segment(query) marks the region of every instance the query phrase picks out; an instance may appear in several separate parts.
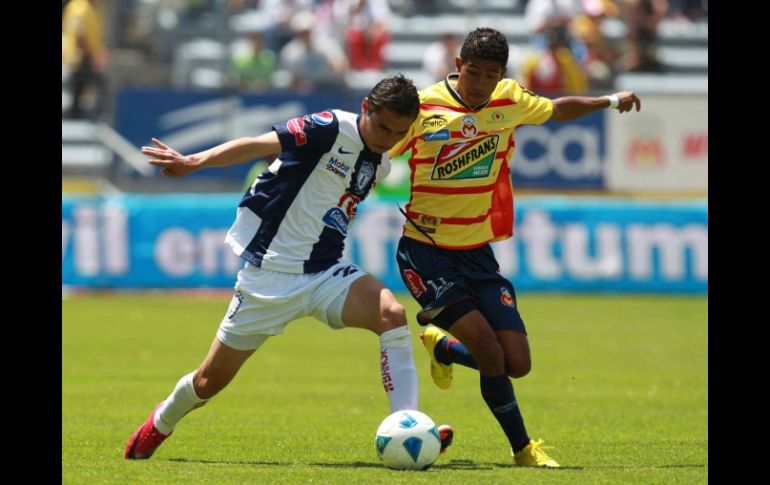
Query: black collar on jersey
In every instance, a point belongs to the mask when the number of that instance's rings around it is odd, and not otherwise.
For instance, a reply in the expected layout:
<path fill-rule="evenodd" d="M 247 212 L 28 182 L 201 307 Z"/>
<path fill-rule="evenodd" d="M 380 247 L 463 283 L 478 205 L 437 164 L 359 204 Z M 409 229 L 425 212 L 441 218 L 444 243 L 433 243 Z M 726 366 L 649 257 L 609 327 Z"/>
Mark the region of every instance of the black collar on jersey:
<path fill-rule="evenodd" d="M 459 80 L 459 76 L 460 74 L 456 72 L 448 74 L 444 82 L 447 89 L 454 99 L 462 105 L 467 108 L 474 111 L 478 110 L 482 108 L 488 104 L 491 98 L 488 99 L 482 103 L 474 107 L 470 106 L 464 101 L 460 95 L 450 83 L 448 80 L 456 78 Z"/>

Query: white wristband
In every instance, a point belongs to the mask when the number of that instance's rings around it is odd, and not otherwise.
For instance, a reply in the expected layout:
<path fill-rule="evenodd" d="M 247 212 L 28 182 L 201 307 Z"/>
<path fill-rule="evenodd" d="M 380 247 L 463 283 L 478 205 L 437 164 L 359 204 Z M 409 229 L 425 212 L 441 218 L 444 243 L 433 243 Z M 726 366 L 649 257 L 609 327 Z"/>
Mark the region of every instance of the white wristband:
<path fill-rule="evenodd" d="M 619 98 L 615 95 L 607 95 L 602 97 L 605 98 L 609 100 L 610 104 L 609 108 L 613 109 L 617 109 L 619 105 Z"/>

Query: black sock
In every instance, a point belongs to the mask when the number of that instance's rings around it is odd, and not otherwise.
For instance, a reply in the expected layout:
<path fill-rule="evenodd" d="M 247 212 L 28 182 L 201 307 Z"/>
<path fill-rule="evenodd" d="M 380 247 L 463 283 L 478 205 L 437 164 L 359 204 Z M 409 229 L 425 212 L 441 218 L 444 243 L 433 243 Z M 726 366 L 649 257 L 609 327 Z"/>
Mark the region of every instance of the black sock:
<path fill-rule="evenodd" d="M 492 377 L 481 375 L 480 380 L 481 393 L 488 406 L 500 424 L 508 439 L 514 452 L 517 452 L 526 447 L 530 440 L 525 428 L 522 415 L 515 399 L 512 383 L 506 374 Z"/>
<path fill-rule="evenodd" d="M 441 363 L 447 365 L 455 363 L 478 370 L 477 364 L 466 347 L 456 339 L 450 339 L 444 336 L 436 345 L 434 353 L 437 360 Z"/>

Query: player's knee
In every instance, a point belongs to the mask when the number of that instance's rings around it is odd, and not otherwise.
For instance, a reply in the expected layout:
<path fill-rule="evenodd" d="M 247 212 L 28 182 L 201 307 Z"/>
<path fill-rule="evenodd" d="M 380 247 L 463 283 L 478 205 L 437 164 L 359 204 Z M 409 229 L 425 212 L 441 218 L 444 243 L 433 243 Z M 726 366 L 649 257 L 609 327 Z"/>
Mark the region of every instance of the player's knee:
<path fill-rule="evenodd" d="M 381 312 L 381 326 L 383 331 L 389 330 L 406 325 L 407 322 L 405 308 L 399 302 L 394 301 L 382 306 Z"/>
<path fill-rule="evenodd" d="M 507 373 L 509 377 L 514 378 L 520 378 L 525 376 L 530 373 L 531 367 L 531 361 L 528 360 L 524 361 L 511 363 L 507 365 Z"/>
<path fill-rule="evenodd" d="M 499 375 L 505 371 L 504 353 L 501 345 L 495 338 L 479 338 L 470 346 L 467 345 L 478 365 L 481 372 L 487 375 Z"/>

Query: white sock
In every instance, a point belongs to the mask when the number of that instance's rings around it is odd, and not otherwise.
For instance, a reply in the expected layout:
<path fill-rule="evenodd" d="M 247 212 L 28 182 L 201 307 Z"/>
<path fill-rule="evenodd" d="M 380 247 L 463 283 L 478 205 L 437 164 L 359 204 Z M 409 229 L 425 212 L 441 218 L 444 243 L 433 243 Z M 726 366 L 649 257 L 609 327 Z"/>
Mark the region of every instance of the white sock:
<path fill-rule="evenodd" d="M 404 325 L 387 331 L 380 335 L 380 355 L 382 382 L 389 399 L 391 412 L 406 409 L 418 409 L 418 382 L 412 349 L 411 335 L 408 327 Z"/>
<path fill-rule="evenodd" d="M 171 433 L 178 422 L 190 411 L 205 404 L 208 400 L 200 399 L 195 392 L 193 384 L 193 378 L 195 370 L 180 379 L 176 385 L 175 389 L 168 397 L 155 414 L 154 421 L 154 425 L 162 434 L 167 435 Z"/>

